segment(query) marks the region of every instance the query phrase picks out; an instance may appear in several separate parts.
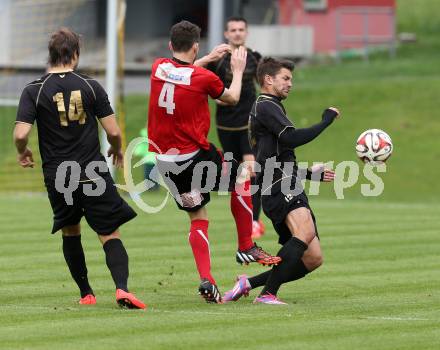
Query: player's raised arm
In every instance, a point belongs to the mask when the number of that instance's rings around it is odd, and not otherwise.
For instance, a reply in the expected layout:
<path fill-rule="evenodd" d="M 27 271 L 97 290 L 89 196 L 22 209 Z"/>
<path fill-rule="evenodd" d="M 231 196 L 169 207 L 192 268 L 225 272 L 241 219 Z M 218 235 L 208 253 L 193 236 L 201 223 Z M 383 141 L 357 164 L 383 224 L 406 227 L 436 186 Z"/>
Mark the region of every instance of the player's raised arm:
<path fill-rule="evenodd" d="M 217 99 L 229 105 L 233 105 L 237 104 L 240 98 L 242 83 L 243 73 L 245 69 L 246 65 L 247 51 L 244 46 L 240 46 L 240 47 L 232 52 L 231 59 L 231 67 L 233 78 L 231 84 L 229 88 L 225 89 L 224 93 Z"/>
<path fill-rule="evenodd" d="M 278 137 L 280 142 L 290 147 L 295 148 L 310 142 L 322 133 L 339 115 L 339 111 L 335 108 L 331 107 L 326 109 L 323 113 L 321 122 L 307 128 L 296 129 L 292 128 L 286 128 L 280 132 Z"/>
<path fill-rule="evenodd" d="M 116 120 L 116 118 L 114 114 L 104 117 L 99 119 L 99 120 L 106 133 L 108 141 L 111 147 L 108 151 L 108 157 L 113 157 L 113 164 L 118 167 L 122 167 L 123 163 L 122 144 L 121 132 Z"/>
<path fill-rule="evenodd" d="M 266 100 L 258 103 L 256 118 L 272 133 L 277 136 L 279 143 L 290 148 L 295 148 L 309 143 L 322 133 L 339 115 L 339 111 L 333 107 L 328 108 L 324 110 L 321 121 L 307 128 L 296 129 L 291 123 L 288 118 L 280 108 L 271 102 Z M 264 118 L 265 115 L 271 115 L 273 118 Z"/>
<path fill-rule="evenodd" d="M 205 67 L 210 63 L 215 62 L 221 59 L 226 53 L 231 52 L 231 47 L 227 44 L 222 44 L 218 45 L 208 54 L 199 59 L 194 62 L 194 65 L 198 66 Z"/>

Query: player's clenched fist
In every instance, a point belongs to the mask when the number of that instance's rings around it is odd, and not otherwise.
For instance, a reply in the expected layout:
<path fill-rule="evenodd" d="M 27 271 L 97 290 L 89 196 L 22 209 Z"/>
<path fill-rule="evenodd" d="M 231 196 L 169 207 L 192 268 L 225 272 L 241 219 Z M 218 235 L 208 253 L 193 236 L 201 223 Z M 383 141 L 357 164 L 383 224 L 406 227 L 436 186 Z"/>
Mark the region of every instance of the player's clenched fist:
<path fill-rule="evenodd" d="M 23 168 L 27 168 L 28 167 L 33 168 L 34 166 L 33 154 L 32 153 L 30 149 L 26 148 L 24 152 L 20 153 L 19 153 L 17 158 L 18 162 Z"/>
<path fill-rule="evenodd" d="M 110 147 L 107 154 L 109 158 L 112 158 L 112 164 L 118 168 L 122 168 L 123 166 L 124 158 L 123 154 L 121 150 L 116 150 L 115 148 L 111 147 Z"/>
<path fill-rule="evenodd" d="M 325 109 L 322 115 L 322 119 L 324 120 L 328 120 L 331 122 L 340 116 L 340 114 L 339 110 L 335 107 L 328 107 L 330 108 Z"/>
<path fill-rule="evenodd" d="M 329 107 L 328 109 L 333 111 L 336 112 L 336 117 L 334 118 L 338 118 L 340 116 L 340 112 L 338 108 L 334 107 Z"/>
<path fill-rule="evenodd" d="M 237 72 L 243 72 L 245 69 L 246 65 L 247 51 L 244 46 L 241 46 L 237 49 L 233 50 L 233 51 L 231 55 L 231 69 L 234 73 Z"/>
<path fill-rule="evenodd" d="M 330 182 L 334 181 L 335 177 L 335 171 L 331 170 L 332 169 L 327 169 L 323 163 L 317 163 L 319 164 L 314 164 L 311 168 L 312 176 L 315 174 L 320 174 L 320 181 L 325 182 Z"/>

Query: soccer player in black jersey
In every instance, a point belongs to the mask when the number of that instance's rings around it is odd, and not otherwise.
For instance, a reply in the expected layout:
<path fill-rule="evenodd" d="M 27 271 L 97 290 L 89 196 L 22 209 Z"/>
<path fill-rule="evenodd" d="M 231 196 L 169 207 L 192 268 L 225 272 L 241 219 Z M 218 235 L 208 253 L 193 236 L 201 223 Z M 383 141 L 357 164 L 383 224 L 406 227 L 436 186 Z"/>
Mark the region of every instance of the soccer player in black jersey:
<path fill-rule="evenodd" d="M 28 136 L 35 121 L 37 122 L 39 145 L 45 184 L 54 215 L 52 233 L 62 230 L 62 247 L 65 259 L 72 276 L 80 290 L 81 298 L 79 304 L 96 304 L 96 298 L 88 280 L 86 262 L 81 242 L 80 225 L 81 219 L 84 215 L 88 223 L 97 234 L 105 252 L 106 262 L 116 286 L 116 301 L 122 307 L 140 309 L 147 307 L 128 290 L 127 283 L 129 274 L 127 253 L 120 239 L 119 227 L 136 216 L 136 212 L 119 196 L 100 150 L 98 131 L 98 121 L 106 132 L 110 147 L 107 155 L 113 158 L 113 164 L 120 167 L 123 163 L 120 130 L 106 93 L 97 81 L 85 75 L 75 72 L 79 60 L 80 48 L 79 35 L 66 28 L 61 28 L 52 34 L 48 46 L 49 54 L 47 75 L 26 85 L 22 93 L 18 108 L 14 133 L 14 139 L 18 154 L 18 163 L 25 168 L 34 166 L 32 151 L 28 147 Z"/>
<path fill-rule="evenodd" d="M 256 73 L 258 64 L 261 58 L 259 53 L 247 47 L 247 57 L 246 68 L 243 74 L 241 94 L 239 102 L 234 106 L 227 105 L 217 100 L 216 120 L 218 136 L 224 152 L 231 152 L 236 160 L 240 162 L 245 161 L 251 165 L 255 159 L 250 146 L 247 134 L 249 114 L 256 97 Z M 206 56 L 195 62 L 196 65 L 206 65 L 206 68 L 218 75 L 227 88 L 231 84 L 232 78 L 232 74 L 230 62 L 231 58 L 231 50 L 234 50 L 241 46 L 245 46 L 248 33 L 246 19 L 242 17 L 230 17 L 226 22 L 224 35 L 227 41 L 227 45 L 223 44 L 215 48 L 211 54 Z M 261 202 L 259 194 L 252 195 L 253 215 L 252 238 L 259 238 L 264 232 L 264 226 L 259 217 L 261 209 Z M 255 183 L 255 177 L 252 175 L 252 182 Z"/>
<path fill-rule="evenodd" d="M 278 254 L 283 261 L 271 270 L 250 278 L 244 275 L 238 277 L 234 288 L 226 293 L 223 299 L 225 302 L 238 300 L 242 296 L 248 294 L 251 289 L 264 286 L 259 296 L 255 299 L 253 303 L 278 304 L 285 304 L 276 297 L 281 284 L 299 279 L 320 266 L 322 262 L 322 256 L 315 219 L 300 181 L 304 176 L 298 168 L 294 149 L 313 140 L 339 116 L 339 111 L 333 107 L 325 109 L 320 122 L 308 128 L 297 129 L 287 116 L 281 101 L 288 97 L 292 84 L 292 72 L 294 67 L 292 62 L 266 58 L 259 65 L 257 74 L 261 92 L 253 106 L 250 116 L 250 143 L 256 155 L 257 164 L 261 164 L 261 170 L 257 176 L 257 183 L 261 189 L 263 211 L 272 221 L 274 227 L 279 236 L 279 243 L 283 245 Z M 334 171 L 326 170 L 321 163 L 307 170 L 306 178 L 324 182 L 334 181 Z"/>

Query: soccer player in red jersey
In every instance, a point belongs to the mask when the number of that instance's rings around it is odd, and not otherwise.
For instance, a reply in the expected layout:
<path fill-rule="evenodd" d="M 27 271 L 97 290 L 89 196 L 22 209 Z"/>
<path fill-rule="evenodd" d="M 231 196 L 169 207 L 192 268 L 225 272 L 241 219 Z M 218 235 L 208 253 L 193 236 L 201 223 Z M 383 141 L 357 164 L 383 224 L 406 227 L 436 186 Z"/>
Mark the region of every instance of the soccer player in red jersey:
<path fill-rule="evenodd" d="M 231 152 L 236 160 L 246 162 L 250 165 L 254 163 L 255 159 L 249 141 L 248 128 L 249 116 L 252 106 L 256 99 L 256 73 L 258 64 L 262 57 L 258 52 L 246 47 L 247 57 L 246 68 L 243 75 L 242 86 L 239 102 L 235 106 L 225 105 L 221 102 L 217 101 L 216 115 L 216 124 L 218 137 L 224 153 Z M 237 48 L 241 46 L 246 46 L 246 41 L 248 34 L 248 26 L 246 18 L 233 16 L 227 19 L 224 34 L 227 44 L 219 45 L 213 53 L 216 53 L 225 47 Z M 204 67 L 218 75 L 227 88 L 232 80 L 231 64 L 230 63 L 231 53 L 228 52 L 221 57 L 211 54 L 197 60 L 194 64 Z M 253 211 L 253 231 L 252 238 L 259 238 L 265 233 L 265 224 L 260 220 L 261 204 L 261 193 L 258 191 L 252 195 Z M 256 175 L 252 171 L 251 180 L 252 184 L 256 185 Z"/>
<path fill-rule="evenodd" d="M 182 21 L 171 28 L 169 46 L 174 58 L 159 58 L 154 62 L 152 67 L 148 122 L 148 133 L 150 140 L 150 150 L 157 153 L 158 169 L 181 210 L 187 211 L 191 222 L 189 240 L 201 281 L 199 292 L 207 302 L 221 303 L 221 296 L 211 273 L 211 266 L 208 233 L 208 216 L 205 206 L 210 200 L 210 194 L 206 189 L 213 177 L 215 183 L 210 190 L 219 190 L 222 175 L 229 164 L 231 172 L 227 187 L 231 192 L 231 208 L 236 224 L 238 236 L 237 262 L 255 262 L 265 265 L 275 265 L 282 259 L 270 255 L 253 243 L 251 236 L 252 232 L 252 203 L 249 191 L 250 181 L 245 168 L 240 172 L 237 161 L 224 162 L 222 154 L 207 139 L 210 126 L 210 118 L 208 102 L 208 96 L 233 105 L 239 101 L 243 74 L 246 64 L 246 50 L 242 46 L 231 53 L 231 69 L 233 77 L 230 87 L 226 89 L 219 77 L 206 69 L 193 65 L 199 50 L 200 28 L 190 22 Z M 208 164 L 214 166 L 213 173 L 203 167 Z"/>

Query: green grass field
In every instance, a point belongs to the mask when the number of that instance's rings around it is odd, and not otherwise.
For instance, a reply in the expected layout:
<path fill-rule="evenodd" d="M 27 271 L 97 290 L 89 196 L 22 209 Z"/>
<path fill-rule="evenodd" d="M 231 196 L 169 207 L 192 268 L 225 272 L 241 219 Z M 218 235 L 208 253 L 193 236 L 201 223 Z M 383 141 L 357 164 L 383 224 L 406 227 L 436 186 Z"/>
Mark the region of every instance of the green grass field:
<path fill-rule="evenodd" d="M 119 310 L 114 301 L 111 277 L 105 266 L 104 255 L 94 234 L 86 227 L 83 234 L 90 279 L 98 298 L 97 306 L 85 307 L 77 305 L 78 293 L 63 261 L 59 236 L 50 236 L 51 215 L 46 198 L 42 196 L 12 197 L 0 198 L 2 237 L 0 260 L 2 300 L 0 307 L 0 336 L 2 349 L 176 349 L 192 349 L 206 346 L 213 349 L 295 349 L 438 349 L 440 342 L 440 292 L 440 262 L 438 258 L 439 205 L 389 203 L 372 205 L 361 201 L 331 201 L 314 199 L 312 203 L 316 212 L 326 261 L 320 269 L 302 280 L 285 286 L 280 290 L 280 297 L 290 304 L 285 307 L 252 305 L 255 290 L 249 298 L 227 305 L 207 305 L 196 294 L 198 280 L 187 239 L 187 224 L 185 214 L 176 212 L 174 204 L 170 202 L 159 215 L 140 214 L 138 218 L 124 227 L 123 233 L 131 264 L 130 288 L 150 305 L 147 311 Z M 226 197 L 218 197 L 208 206 L 212 217 L 210 229 L 213 270 L 222 291 L 232 286 L 234 276 L 243 272 L 253 274 L 264 269 L 257 266 L 241 267 L 234 262 L 235 233 Z M 275 234 L 270 227 L 261 243 L 268 249 L 276 251 Z M 158 201 L 158 195 L 153 195 L 152 201 Z"/>
<path fill-rule="evenodd" d="M 15 112 L 15 108 L 0 108 L 0 144 L 2 151 L 0 162 L 0 220 L 2 236 L 0 247 L 0 349 L 192 349 L 199 348 L 222 349 L 440 349 L 440 279 L 439 240 L 440 187 L 437 183 L 440 154 L 440 127 L 437 102 L 440 85 L 440 43 L 438 39 L 440 2 L 436 0 L 398 0 L 398 30 L 414 32 L 419 36 L 417 43 L 399 47 L 396 60 L 377 52 L 368 64 L 356 59 L 345 60 L 340 66 L 332 63 L 301 66 L 295 71 L 294 90 L 285 105 L 288 113 L 300 128 L 319 120 L 322 110 L 329 105 L 339 106 L 343 116 L 314 142 L 297 150 L 299 161 L 355 160 L 354 145 L 357 136 L 366 128 L 381 127 L 393 137 L 395 151 L 388 163 L 388 172 L 382 175 L 386 188 L 380 197 L 366 198 L 360 195 L 360 183 L 345 191 L 346 200 L 336 200 L 331 185 L 310 199 L 318 220 L 325 260 L 321 268 L 304 279 L 282 287 L 280 297 L 290 306 L 276 307 L 251 304 L 256 291 L 252 292 L 251 297 L 229 305 L 207 305 L 196 294 L 198 279 L 187 238 L 188 224 L 186 216 L 170 201 L 158 215 L 140 212 L 137 218 L 123 227 L 122 234 L 131 260 L 130 288 L 150 306 L 147 311 L 119 310 L 114 300 L 114 287 L 98 240 L 84 222 L 83 241 L 92 285 L 97 295 L 98 304 L 90 308 L 77 305 L 78 292 L 64 262 L 60 237 L 49 234 L 53 222 L 46 194 L 30 192 L 44 190 L 40 169 L 22 170 L 15 165 L 15 155 L 10 140 Z M 264 269 L 257 266 L 241 267 L 235 263 L 236 235 L 227 197 L 214 195 L 208 209 L 211 217 L 210 236 L 214 273 L 222 293 L 231 287 L 235 276 L 242 273 L 253 274 Z M 147 112 L 146 95 L 126 96 L 127 140 L 134 138 L 145 123 Z M 276 233 L 270 227 L 260 243 L 268 250 L 277 252 Z M 144 200 L 157 204 L 165 194 L 161 192 L 143 195 Z M 211 128 L 210 139 L 218 144 L 215 128 Z M 36 154 L 35 131 L 31 143 Z M 140 180 L 140 167 L 134 176 Z"/>

